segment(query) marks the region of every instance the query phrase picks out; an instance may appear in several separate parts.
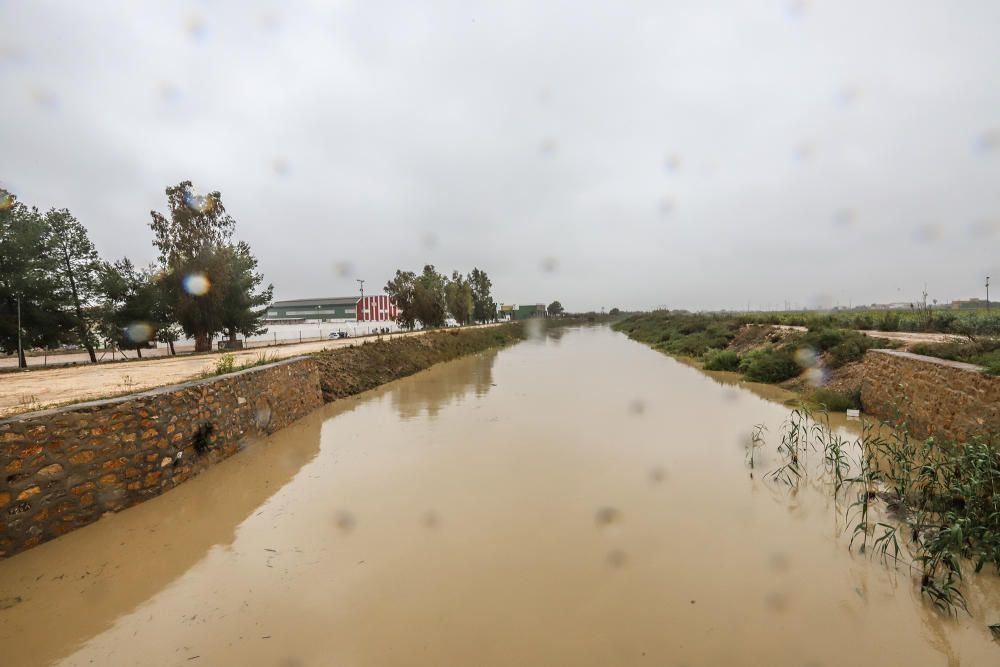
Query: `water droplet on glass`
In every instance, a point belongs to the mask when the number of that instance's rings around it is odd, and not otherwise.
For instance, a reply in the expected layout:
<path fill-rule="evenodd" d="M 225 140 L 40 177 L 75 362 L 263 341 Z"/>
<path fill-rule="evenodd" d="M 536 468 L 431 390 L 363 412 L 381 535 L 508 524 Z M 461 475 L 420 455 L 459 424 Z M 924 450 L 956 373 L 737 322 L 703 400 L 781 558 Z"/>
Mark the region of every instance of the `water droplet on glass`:
<path fill-rule="evenodd" d="M 149 323 L 140 321 L 130 323 L 126 328 L 125 333 L 126 337 L 133 343 L 144 343 L 149 341 L 152 337 L 154 332 L 152 327 Z"/>
<path fill-rule="evenodd" d="M 14 201 L 14 197 L 10 193 L 6 192 L 0 192 L 0 211 L 7 210 L 13 207 Z"/>
<path fill-rule="evenodd" d="M 627 554 L 622 550 L 616 549 L 609 552 L 607 556 L 607 562 L 610 567 L 614 569 L 617 569 L 625 566 L 627 562 Z"/>
<path fill-rule="evenodd" d="M 982 133 L 976 140 L 976 144 L 979 149 L 984 152 L 991 152 L 1000 148 L 1000 128 L 993 128 Z"/>
<path fill-rule="evenodd" d="M 789 604 L 787 596 L 781 593 L 771 592 L 766 595 L 764 599 L 765 606 L 771 611 L 777 613 L 782 613 L 786 611 Z"/>
<path fill-rule="evenodd" d="M 558 261 L 555 257 L 549 256 L 545 256 L 541 261 L 541 270 L 547 273 L 552 273 L 558 270 Z"/>
<path fill-rule="evenodd" d="M 52 91 L 46 88 L 37 87 L 30 90 L 29 95 L 32 102 L 38 106 L 50 110 L 54 110 L 58 108 L 59 104 L 59 99 Z"/>
<path fill-rule="evenodd" d="M 796 350 L 794 355 L 797 363 L 803 368 L 811 368 L 817 366 L 819 361 L 819 357 L 817 351 L 811 347 L 805 346 Z"/>
<path fill-rule="evenodd" d="M 196 194 L 189 190 L 184 192 L 183 198 L 186 206 L 200 213 L 207 213 L 213 209 L 215 203 L 213 198 Z"/>
<path fill-rule="evenodd" d="M 666 481 L 669 475 L 667 469 L 661 466 L 654 466 L 649 473 L 649 480 L 652 485 L 657 485 Z"/>
<path fill-rule="evenodd" d="M 969 236 L 973 239 L 978 240 L 982 240 L 990 238 L 1000 232 L 1000 221 L 994 220 L 979 220 L 970 224 L 968 230 Z"/>
<path fill-rule="evenodd" d="M 182 284 L 184 291 L 193 296 L 202 296 L 208 293 L 211 287 L 210 281 L 205 274 L 196 272 L 186 275 L 183 280 Z"/>
<path fill-rule="evenodd" d="M 440 520 L 436 512 L 431 510 L 426 512 L 425 512 L 422 518 L 422 523 L 424 527 L 428 529 L 432 529 L 436 528 L 440 524 Z"/>
<path fill-rule="evenodd" d="M 837 101 L 840 106 L 847 107 L 855 103 L 862 96 L 862 90 L 860 86 L 853 84 L 848 84 L 839 90 L 837 94 Z"/>
<path fill-rule="evenodd" d="M 185 22 L 184 29 L 190 38 L 196 41 L 201 41 L 206 37 L 207 29 L 205 22 L 199 16 L 189 16 Z"/>
<path fill-rule="evenodd" d="M 430 249 L 434 248 L 437 245 L 438 239 L 437 235 L 431 231 L 426 231 L 421 236 L 421 241 L 425 248 Z"/>
<path fill-rule="evenodd" d="M 806 15 L 810 9 L 810 4 L 808 0 L 793 0 L 788 4 L 787 11 L 790 18 L 797 19 Z"/>
<path fill-rule="evenodd" d="M 768 559 L 768 564 L 770 568 L 778 572 L 784 572 L 788 570 L 790 566 L 789 559 L 785 554 L 778 552 L 771 554 Z"/>
<path fill-rule="evenodd" d="M 643 400 L 639 399 L 634 399 L 629 402 L 628 409 L 629 414 L 635 416 L 640 416 L 645 413 L 646 406 Z"/>
<path fill-rule="evenodd" d="M 841 228 L 846 228 L 854 226 L 856 219 L 856 215 L 854 211 L 850 209 L 841 209 L 834 214 L 834 225 Z"/>
<path fill-rule="evenodd" d="M 605 507 L 598 509 L 595 513 L 595 523 L 600 526 L 608 525 L 620 521 L 622 517 L 621 513 L 615 507 Z"/>
<path fill-rule="evenodd" d="M 539 145 L 539 155 L 543 158 L 550 158 L 554 157 L 558 149 L 558 144 L 554 138 L 549 137 L 542 140 Z"/>
<path fill-rule="evenodd" d="M 341 510 L 335 513 L 335 523 L 338 529 L 346 533 L 352 531 L 356 524 L 354 516 L 349 512 Z"/>
<path fill-rule="evenodd" d="M 672 154 L 667 157 L 664 164 L 667 171 L 672 173 L 677 171 L 681 168 L 682 162 L 680 157 Z"/>
<path fill-rule="evenodd" d="M 351 262 L 344 260 L 334 263 L 334 270 L 338 277 L 346 278 L 354 275 L 354 268 Z"/>
<path fill-rule="evenodd" d="M 278 157 L 273 159 L 271 165 L 273 171 L 280 176 L 286 176 L 290 173 L 291 167 L 291 163 L 286 158 Z"/>
<path fill-rule="evenodd" d="M 935 242 L 941 239 L 943 235 L 943 230 L 941 226 L 937 224 L 925 224 L 920 226 L 915 230 L 914 234 L 916 241 L 924 243 Z"/>

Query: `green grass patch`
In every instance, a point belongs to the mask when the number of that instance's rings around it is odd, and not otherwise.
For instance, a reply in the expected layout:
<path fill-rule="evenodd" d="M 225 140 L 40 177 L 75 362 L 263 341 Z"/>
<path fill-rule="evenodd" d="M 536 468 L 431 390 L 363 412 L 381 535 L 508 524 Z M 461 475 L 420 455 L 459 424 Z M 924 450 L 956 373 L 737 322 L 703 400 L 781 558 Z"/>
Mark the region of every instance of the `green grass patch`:
<path fill-rule="evenodd" d="M 739 369 L 747 379 L 757 382 L 768 383 L 778 383 L 797 376 L 801 370 L 790 349 L 783 348 L 778 350 L 768 349 L 756 350 L 744 355 L 739 365 Z"/>
<path fill-rule="evenodd" d="M 703 354 L 703 366 L 706 370 L 719 371 L 728 371 L 735 372 L 739 371 L 740 361 L 740 357 L 735 351 L 727 350 L 710 349 Z"/>

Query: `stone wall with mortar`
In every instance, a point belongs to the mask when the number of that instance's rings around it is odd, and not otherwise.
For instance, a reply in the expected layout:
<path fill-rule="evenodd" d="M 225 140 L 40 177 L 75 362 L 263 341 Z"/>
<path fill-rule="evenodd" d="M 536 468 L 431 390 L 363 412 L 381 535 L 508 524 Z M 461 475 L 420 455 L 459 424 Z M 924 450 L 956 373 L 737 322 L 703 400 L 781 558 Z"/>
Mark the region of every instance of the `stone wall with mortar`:
<path fill-rule="evenodd" d="M 313 359 L 296 358 L 217 377 L 165 387 L 124 397 L 90 402 L 21 415 L 0 421 L 0 558 L 4 558 L 97 520 L 105 513 L 120 510 L 160 494 L 181 483 L 204 468 L 237 452 L 248 438 L 269 434 L 323 405 L 318 366 Z"/>
<path fill-rule="evenodd" d="M 1000 377 L 988 375 L 978 366 L 893 350 L 870 350 L 865 355 L 861 399 L 865 412 L 893 423 L 905 420 L 912 434 L 920 438 L 933 436 L 964 442 L 972 435 L 988 432 L 1000 433 Z"/>

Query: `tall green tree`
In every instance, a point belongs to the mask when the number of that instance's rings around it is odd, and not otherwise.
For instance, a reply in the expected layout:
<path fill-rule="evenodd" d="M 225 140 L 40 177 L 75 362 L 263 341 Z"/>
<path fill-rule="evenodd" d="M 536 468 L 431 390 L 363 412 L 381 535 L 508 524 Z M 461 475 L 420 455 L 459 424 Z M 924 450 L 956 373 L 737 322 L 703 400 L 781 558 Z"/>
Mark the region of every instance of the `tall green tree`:
<path fill-rule="evenodd" d="M 267 329 L 262 323 L 266 310 L 272 299 L 273 293 L 273 285 L 269 284 L 260 289 L 263 282 L 263 275 L 257 272 L 258 261 L 251 253 L 249 245 L 240 241 L 235 247 L 226 247 L 227 274 L 223 302 L 222 325 L 230 340 L 236 340 L 239 335 L 250 336 L 266 333 Z"/>
<path fill-rule="evenodd" d="M 561 315 L 564 311 L 562 304 L 557 300 L 549 304 L 547 308 L 548 314 L 551 316 L 556 316 Z"/>
<path fill-rule="evenodd" d="M 229 243 L 235 228 L 235 221 L 226 211 L 223 205 L 220 192 L 216 191 L 203 195 L 196 195 L 191 181 L 184 181 L 165 189 L 168 203 L 168 216 L 151 210 L 152 221 L 150 226 L 154 234 L 153 244 L 159 252 L 160 261 L 165 268 L 172 268 L 194 258 L 206 247 L 218 247 Z"/>
<path fill-rule="evenodd" d="M 413 329 L 417 319 L 414 301 L 414 284 L 416 277 L 414 272 L 397 270 L 394 278 L 387 282 L 384 291 L 396 304 L 397 312 L 396 322 L 401 328 Z"/>
<path fill-rule="evenodd" d="M 127 257 L 116 262 L 103 264 L 99 280 L 99 289 L 104 299 L 101 309 L 102 314 L 97 329 L 106 340 L 124 350 L 134 350 L 141 359 L 141 351 L 156 337 L 159 324 L 156 320 L 156 314 L 162 294 L 157 283 L 157 273 L 153 267 L 142 269 L 136 267 Z"/>
<path fill-rule="evenodd" d="M 475 320 L 479 322 L 487 322 L 495 320 L 497 315 L 497 306 L 491 295 L 492 284 L 486 272 L 475 267 L 469 275 L 469 280 L 472 290 L 474 307 L 473 312 Z"/>
<path fill-rule="evenodd" d="M 20 309 L 20 332 L 23 350 L 35 347 L 51 347 L 70 339 L 74 330 L 73 321 L 60 302 L 58 285 L 55 280 L 56 269 L 50 249 L 51 237 L 43 217 L 34 207 L 29 208 L 17 200 L 13 193 L 0 189 L 0 348 L 7 354 L 18 350 L 18 313 Z M 27 367 L 24 352 L 19 355 L 19 368 Z"/>
<path fill-rule="evenodd" d="M 92 320 L 86 313 L 91 311 L 97 300 L 102 263 L 85 227 L 66 209 L 50 209 L 44 216 L 49 241 L 48 250 L 51 255 L 54 281 L 58 285 L 59 295 L 71 309 L 80 345 L 86 349 L 92 362 L 96 362 L 95 343 L 91 330 Z"/>
<path fill-rule="evenodd" d="M 472 287 L 467 278 L 457 271 L 453 271 L 452 277 L 447 283 L 445 289 L 447 309 L 450 314 L 459 324 L 466 325 L 470 323 L 474 314 L 474 300 Z"/>
<path fill-rule="evenodd" d="M 424 327 L 439 327 L 444 325 L 447 313 L 446 294 L 446 277 L 438 272 L 433 265 L 425 265 L 423 271 L 414 281 L 414 304 L 416 317 Z"/>
<path fill-rule="evenodd" d="M 233 337 L 240 333 L 251 335 L 262 330 L 263 307 L 271 300 L 271 287 L 258 291 L 263 279 L 256 271 L 257 263 L 246 243 L 233 244 L 231 240 L 236 222 L 225 210 L 220 193 L 216 191 L 203 196 L 194 194 L 190 180 L 166 188 L 169 212 L 167 216 L 153 211 L 150 225 L 165 273 L 164 286 L 173 313 L 185 334 L 194 339 L 196 351 L 211 351 L 213 337 L 226 330 Z"/>

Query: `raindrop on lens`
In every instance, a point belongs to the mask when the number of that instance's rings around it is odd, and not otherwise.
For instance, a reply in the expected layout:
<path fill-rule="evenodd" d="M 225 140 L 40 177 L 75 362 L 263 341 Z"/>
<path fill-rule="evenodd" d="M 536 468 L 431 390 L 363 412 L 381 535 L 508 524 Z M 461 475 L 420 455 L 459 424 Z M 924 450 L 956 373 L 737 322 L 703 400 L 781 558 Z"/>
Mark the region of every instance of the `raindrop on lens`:
<path fill-rule="evenodd" d="M 349 277 L 354 275 L 354 267 L 349 261 L 343 260 L 345 261 L 339 261 L 334 264 L 334 269 L 338 277 Z"/>
<path fill-rule="evenodd" d="M 558 261 L 555 257 L 547 256 L 542 259 L 541 264 L 541 268 L 544 272 L 549 273 L 555 272 L 558 268 Z"/>
<path fill-rule="evenodd" d="M 621 519 L 621 513 L 616 508 L 610 507 L 599 508 L 595 514 L 595 522 L 599 525 L 608 525 L 616 522 Z"/>
<path fill-rule="evenodd" d="M 350 512 L 344 511 L 338 511 L 335 516 L 335 524 L 342 532 L 350 532 L 354 528 L 356 523 L 354 517 Z"/>
<path fill-rule="evenodd" d="M 151 325 L 145 322 L 138 321 L 129 324 L 126 328 L 125 333 L 126 337 L 133 343 L 144 343 L 149 341 L 152 337 L 153 333 L 153 329 Z"/>
<path fill-rule="evenodd" d="M 211 286 L 208 278 L 202 273 L 194 273 L 186 275 L 182 282 L 183 288 L 187 293 L 193 296 L 202 296 L 209 292 Z"/>
<path fill-rule="evenodd" d="M 799 366 L 803 368 L 811 368 L 816 366 L 818 362 L 818 356 L 815 350 L 809 347 L 803 347 L 796 350 L 795 355 L 795 359 Z"/>
<path fill-rule="evenodd" d="M 186 190 L 183 196 L 185 204 L 190 208 L 200 213 L 204 213 L 208 212 L 213 208 L 214 204 L 213 200 L 209 197 L 195 194 Z"/>

